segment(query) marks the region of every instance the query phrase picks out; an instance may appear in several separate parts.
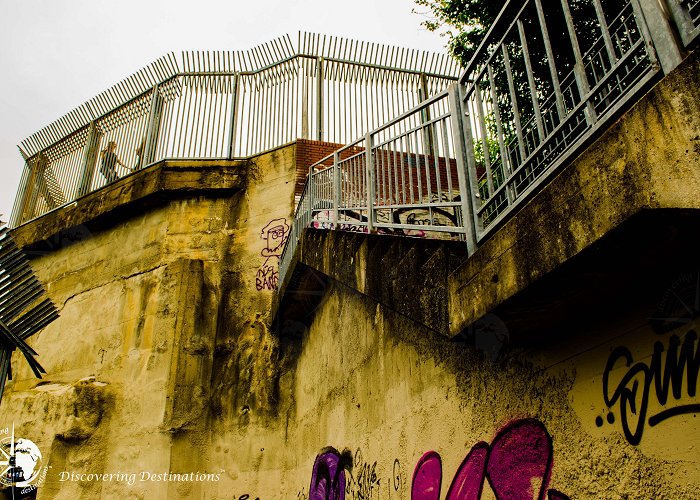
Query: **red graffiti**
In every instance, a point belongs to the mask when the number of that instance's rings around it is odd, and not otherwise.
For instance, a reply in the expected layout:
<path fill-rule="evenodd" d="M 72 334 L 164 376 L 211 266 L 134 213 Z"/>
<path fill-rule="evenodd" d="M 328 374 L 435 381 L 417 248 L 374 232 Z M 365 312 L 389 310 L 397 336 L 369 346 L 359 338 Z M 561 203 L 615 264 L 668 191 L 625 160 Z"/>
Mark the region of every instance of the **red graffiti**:
<path fill-rule="evenodd" d="M 498 433 L 490 446 L 484 442 L 477 443 L 470 451 L 458 469 L 447 493 L 446 500 L 480 500 L 486 479 L 498 500 L 545 500 L 568 500 L 567 496 L 553 489 L 548 489 L 552 465 L 552 441 L 544 425 L 535 419 L 523 419 L 511 423 Z M 411 496 L 411 500 L 440 500 L 442 481 L 442 465 L 440 455 L 435 452 L 427 452 L 417 463 L 413 478 Z"/>

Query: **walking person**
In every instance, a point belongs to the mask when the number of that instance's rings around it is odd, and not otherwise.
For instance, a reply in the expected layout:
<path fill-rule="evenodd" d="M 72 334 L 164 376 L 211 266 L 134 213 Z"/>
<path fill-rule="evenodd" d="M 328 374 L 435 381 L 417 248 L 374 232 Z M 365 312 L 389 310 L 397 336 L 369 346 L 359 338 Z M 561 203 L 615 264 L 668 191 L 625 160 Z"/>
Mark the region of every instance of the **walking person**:
<path fill-rule="evenodd" d="M 115 141 L 109 141 L 106 148 L 101 151 L 101 162 L 100 171 L 107 181 L 107 185 L 113 182 L 118 178 L 116 167 L 118 164 L 127 169 L 132 170 L 121 161 L 116 154 L 116 149 L 117 145 Z"/>

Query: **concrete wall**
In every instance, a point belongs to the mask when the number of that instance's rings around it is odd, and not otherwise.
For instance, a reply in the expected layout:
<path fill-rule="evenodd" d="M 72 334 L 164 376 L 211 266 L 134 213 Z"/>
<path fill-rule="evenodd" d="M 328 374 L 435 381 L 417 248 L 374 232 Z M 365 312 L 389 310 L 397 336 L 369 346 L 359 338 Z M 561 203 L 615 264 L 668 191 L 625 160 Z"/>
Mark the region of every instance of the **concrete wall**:
<path fill-rule="evenodd" d="M 675 163 L 665 177 L 655 170 L 654 193 L 637 195 L 676 201 L 634 205 L 633 213 L 615 210 L 626 197 L 612 199 L 598 209 L 611 211 L 604 227 L 529 276 L 527 283 L 512 276 L 524 276 L 538 254 L 521 256 L 509 273 L 479 273 L 478 258 L 513 257 L 504 241 L 470 257 L 442 245 L 376 235 L 328 235 L 333 244 L 307 252 L 314 259 L 298 262 L 327 276 L 308 290 L 312 310 L 294 327 L 273 331 L 272 304 L 279 252 L 289 229 L 296 180 L 294 145 L 242 162 L 161 165 L 128 178 L 13 232 L 32 257 L 32 263 L 62 317 L 31 340 L 48 375 L 38 382 L 20 358 L 13 358 L 14 379 L 2 400 L 0 429 L 15 422 L 17 435 L 33 440 L 42 452 L 47 474 L 38 489 L 39 498 L 390 499 L 650 498 L 693 499 L 700 489 L 698 372 L 698 255 L 700 251 L 697 199 L 686 192 L 673 197 L 669 190 L 696 184 L 696 168 Z M 656 108 L 676 124 L 690 85 L 666 84 L 646 99 L 643 116 L 653 116 Z M 565 171 L 525 209 L 539 214 L 569 178 Z M 639 130 L 622 122 L 600 144 L 613 151 Z M 620 164 L 612 153 L 596 150 L 600 170 L 612 177 Z M 576 202 L 589 209 L 597 204 L 594 188 L 580 190 Z M 391 257 L 412 266 L 391 271 L 402 279 L 382 280 Z M 696 138 L 682 135 L 691 159 L 697 159 Z M 503 294 L 479 291 L 503 282 Z M 416 289 L 391 289 L 415 279 Z M 529 225 L 529 235 L 536 240 L 538 225 Z M 652 246 L 648 231 L 663 237 Z M 458 335 L 449 321 L 458 315 Z M 466 313 L 455 315 L 459 298 Z M 608 185 L 620 188 L 627 175 Z"/>
<path fill-rule="evenodd" d="M 224 484 L 232 473 L 222 461 L 210 462 L 210 420 L 234 421 L 244 406 L 269 412 L 275 403 L 271 363 L 277 351 L 264 323 L 277 278 L 277 260 L 288 231 L 295 176 L 295 147 L 291 146 L 243 162 L 163 163 L 124 179 L 69 206 L 13 231 L 14 237 L 31 256 L 31 264 L 59 310 L 60 318 L 30 340 L 48 374 L 37 381 L 22 358 L 13 357 L 13 381 L 9 382 L 2 403 L 2 428 L 16 424 L 16 434 L 36 442 L 50 471 L 39 489 L 39 498 L 128 498 L 200 497 L 208 486 L 206 482 L 128 481 L 72 480 L 60 472 L 87 473 L 148 472 L 214 473 Z"/>
<path fill-rule="evenodd" d="M 286 494 L 274 497 L 273 490 L 257 486 L 263 498 L 321 498 L 312 478 L 321 476 L 319 464 L 312 470 L 313 460 L 334 464 L 345 460 L 345 498 L 542 498 L 539 491 L 551 498 L 696 498 L 700 487 L 697 413 L 680 414 L 655 423 L 663 409 L 697 409 L 698 398 L 680 378 L 697 379 L 698 362 L 673 364 L 681 355 L 671 347 L 680 341 L 697 349 L 696 322 L 658 336 L 649 324 L 653 311 L 645 307 L 624 309 L 612 320 L 568 321 L 548 345 L 532 349 L 505 348 L 510 333 L 497 316 L 486 319 L 479 328 L 499 335 L 482 338 L 481 350 L 455 343 L 360 294 L 333 281 L 304 341 L 297 365 L 293 396 L 297 404 L 287 451 L 298 457 L 283 483 Z M 655 384 L 668 389 L 670 384 L 678 387 L 678 397 L 669 391 L 665 406 L 660 404 L 662 392 Z M 453 481 L 459 483 L 463 496 L 445 495 Z M 442 495 L 426 492 L 441 483 Z M 477 495 L 486 470 L 488 478 Z M 658 362 L 651 356 L 656 350 L 660 355 Z M 422 459 L 425 467 L 415 473 Z M 665 382 L 661 373 L 672 375 Z"/>

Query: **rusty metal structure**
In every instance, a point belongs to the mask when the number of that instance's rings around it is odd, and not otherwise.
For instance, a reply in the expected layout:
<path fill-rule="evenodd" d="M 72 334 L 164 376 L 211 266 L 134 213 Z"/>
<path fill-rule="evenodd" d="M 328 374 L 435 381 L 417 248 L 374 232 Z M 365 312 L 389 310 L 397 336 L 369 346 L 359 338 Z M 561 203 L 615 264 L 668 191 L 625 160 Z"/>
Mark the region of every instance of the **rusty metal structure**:
<path fill-rule="evenodd" d="M 22 353 L 35 375 L 39 378 L 45 371 L 34 358 L 38 353 L 27 344 L 27 339 L 58 318 L 58 311 L 45 292 L 29 265 L 28 260 L 12 239 L 7 226 L 0 229 L 0 402 L 7 379 L 12 377 L 11 368 L 11 355 L 15 349 Z"/>

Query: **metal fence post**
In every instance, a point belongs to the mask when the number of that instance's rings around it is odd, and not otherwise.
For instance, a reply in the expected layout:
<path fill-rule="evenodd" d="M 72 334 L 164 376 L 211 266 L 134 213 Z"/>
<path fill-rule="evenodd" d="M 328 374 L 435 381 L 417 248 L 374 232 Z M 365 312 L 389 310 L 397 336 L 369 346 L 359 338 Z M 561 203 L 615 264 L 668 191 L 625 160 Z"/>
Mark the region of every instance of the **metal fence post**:
<path fill-rule="evenodd" d="M 35 163 L 28 160 L 25 154 L 21 151 L 22 155 L 25 160 L 25 169 L 22 176 L 18 199 L 22 198 L 12 215 L 11 226 L 14 227 L 23 223 L 32 218 L 38 195 L 36 187 L 36 172 Z"/>
<path fill-rule="evenodd" d="M 366 173 L 367 195 L 367 209 L 368 229 L 369 233 L 374 232 L 374 211 L 375 189 L 375 179 L 374 164 L 372 154 L 372 137 L 371 133 L 366 133 L 365 138 L 365 146 L 366 150 L 365 154 L 366 162 Z"/>
<path fill-rule="evenodd" d="M 699 20 L 694 20 L 690 14 L 689 5 L 692 2 L 681 0 L 666 0 L 664 3 L 666 8 L 669 10 L 675 24 L 678 29 L 681 39 L 685 47 L 688 47 L 700 33 L 700 27 Z"/>
<path fill-rule="evenodd" d="M 87 194 L 90 190 L 93 181 L 98 155 L 99 146 L 102 134 L 93 120 L 89 125 L 88 135 L 84 149 L 83 157 L 82 172 L 79 184 L 74 199 Z"/>
<path fill-rule="evenodd" d="M 434 139 L 432 126 L 424 126 L 423 131 L 423 138 L 426 149 L 426 154 L 430 157 L 434 156 Z M 420 74 L 419 103 L 429 98 L 427 78 L 425 72 Z M 431 121 L 432 118 L 429 107 L 425 107 L 421 112 L 421 120 L 423 125 Z"/>
<path fill-rule="evenodd" d="M 597 121 L 597 115 L 589 94 L 591 89 L 586 72 L 585 65 L 578 40 L 572 15 L 569 7 L 568 0 L 561 0 L 561 4 L 564 12 L 565 22 L 574 56 L 575 60 L 573 71 L 581 99 L 586 101 L 585 114 L 589 126 L 593 126 Z"/>
<path fill-rule="evenodd" d="M 317 125 L 317 141 L 323 141 L 323 128 L 324 124 L 323 119 L 323 101 L 324 95 L 323 90 L 324 68 L 324 61 L 322 57 L 317 57 L 317 107 L 316 111 Z"/>
<path fill-rule="evenodd" d="M 233 159 L 235 157 L 236 137 L 236 133 L 238 117 L 237 118 L 238 110 L 238 93 L 240 76 L 240 72 L 236 72 L 234 76 L 232 94 L 232 100 L 231 113 L 229 127 L 229 133 L 227 150 L 229 159 Z"/>
<path fill-rule="evenodd" d="M 339 218 L 339 208 L 341 201 L 341 175 L 339 161 L 339 154 L 337 150 L 333 154 L 333 166 L 334 170 L 333 175 L 333 185 L 334 193 L 333 202 L 334 222 L 333 229 L 338 230 L 340 225 Z"/>
<path fill-rule="evenodd" d="M 671 70 L 678 66 L 684 57 L 681 51 L 681 43 L 675 34 L 668 17 L 657 0 L 632 0 L 631 3 L 641 31 L 645 39 L 651 58 L 655 52 L 664 74 L 668 74 Z"/>
<path fill-rule="evenodd" d="M 450 110 L 451 129 L 455 146 L 455 159 L 456 157 L 462 216 L 462 223 L 469 256 L 476 250 L 476 232 L 474 224 L 474 218 L 475 208 L 473 204 L 469 164 L 474 163 L 473 152 L 473 147 L 468 144 L 472 141 L 467 141 L 465 137 L 470 137 L 471 132 L 464 127 L 462 102 L 459 92 L 460 83 L 455 83 L 449 87 L 449 99 L 448 103 Z M 477 182 L 476 177 L 473 182 Z"/>
<path fill-rule="evenodd" d="M 137 168 L 142 168 L 152 163 L 155 159 L 155 155 L 159 133 L 164 100 L 159 91 L 159 85 L 155 84 L 152 91 L 151 105 L 148 124 L 145 141 L 144 154 L 140 159 Z"/>
<path fill-rule="evenodd" d="M 313 214 L 315 198 L 314 187 L 314 168 L 312 165 L 309 170 L 307 185 L 308 189 L 308 200 L 309 204 L 308 211 L 308 224 L 310 224 L 313 219 Z"/>

